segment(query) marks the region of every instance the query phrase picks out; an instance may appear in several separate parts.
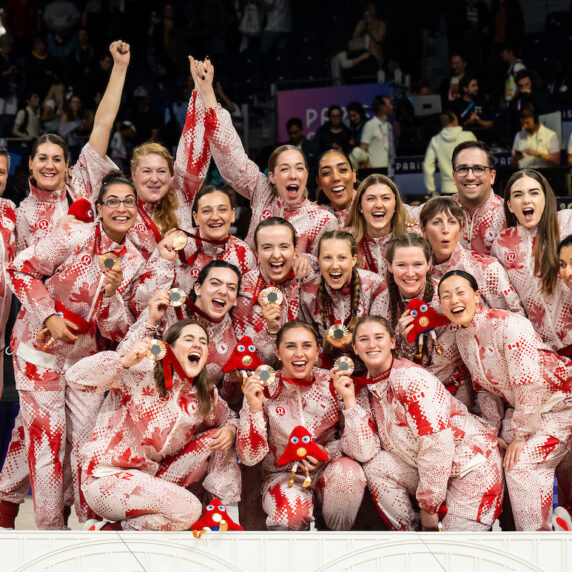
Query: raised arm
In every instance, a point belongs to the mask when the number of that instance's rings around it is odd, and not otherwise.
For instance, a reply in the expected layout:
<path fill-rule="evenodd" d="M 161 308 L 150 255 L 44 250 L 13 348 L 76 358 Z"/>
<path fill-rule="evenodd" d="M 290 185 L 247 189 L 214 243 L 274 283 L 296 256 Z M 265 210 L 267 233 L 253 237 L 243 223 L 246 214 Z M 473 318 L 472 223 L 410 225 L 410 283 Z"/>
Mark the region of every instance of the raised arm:
<path fill-rule="evenodd" d="M 89 143 L 94 150 L 102 157 L 106 155 L 109 142 L 110 136 L 119 108 L 126 75 L 130 60 L 130 45 L 119 40 L 112 43 L 109 48 L 114 62 L 109 82 L 95 115 L 93 128 L 90 136 Z"/>
<path fill-rule="evenodd" d="M 266 193 L 270 192 L 271 186 L 268 180 L 255 163 L 248 158 L 239 136 L 234 127 L 229 113 L 218 104 L 213 87 L 214 69 L 208 58 L 204 63 L 192 60 L 191 68 L 197 89 L 200 95 L 197 105 L 201 104 L 206 108 L 205 121 L 205 134 L 218 169 L 223 179 L 242 195 L 252 201 L 256 190 Z"/>

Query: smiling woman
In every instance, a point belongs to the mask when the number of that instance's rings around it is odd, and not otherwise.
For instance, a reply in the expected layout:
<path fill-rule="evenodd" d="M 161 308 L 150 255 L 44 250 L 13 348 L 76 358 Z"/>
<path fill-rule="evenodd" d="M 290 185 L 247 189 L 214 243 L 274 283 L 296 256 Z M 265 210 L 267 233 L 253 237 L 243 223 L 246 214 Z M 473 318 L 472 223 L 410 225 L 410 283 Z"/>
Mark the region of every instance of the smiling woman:
<path fill-rule="evenodd" d="M 463 360 L 470 372 L 474 385 L 479 388 L 478 399 L 482 416 L 499 431 L 500 445 L 506 448 L 504 460 L 505 476 L 517 530 L 552 530 L 551 517 L 554 470 L 566 455 L 572 432 L 572 396 L 569 385 L 572 367 L 567 359 L 550 350 L 541 340 L 528 319 L 503 310 L 484 309 L 479 304 L 479 291 L 474 277 L 462 271 L 451 271 L 443 277 L 439 285 L 439 294 L 443 310 L 450 320 L 461 327 L 456 330 L 457 345 Z"/>
<path fill-rule="evenodd" d="M 77 461 L 79 450 L 89 437 L 103 397 L 86 393 L 79 394 L 65 385 L 64 374 L 71 363 L 97 352 L 108 343 L 120 341 L 133 319 L 129 308 L 139 279 L 144 271 L 144 260 L 135 247 L 125 238 L 136 217 L 136 196 L 131 182 L 119 173 L 112 173 L 105 177 L 101 186 L 98 203 L 99 222 L 62 227 L 18 254 L 8 270 L 14 292 L 22 303 L 22 309 L 13 331 L 15 341 L 13 345 L 16 383 L 20 396 L 25 435 L 30 445 L 28 453 L 37 525 L 41 528 L 58 529 L 64 528 L 63 468 L 67 430 L 71 436 L 71 467 L 75 490 L 76 511 L 81 522 L 88 518 L 89 510 L 79 490 L 80 469 Z"/>
<path fill-rule="evenodd" d="M 151 347 L 151 339 L 135 337 L 133 331 L 123 343 L 124 353 L 104 352 L 78 362 L 67 374 L 68 381 L 75 389 L 94 391 L 100 394 L 109 390 L 119 398 L 106 400 L 92 438 L 83 451 L 81 459 L 83 468 L 82 490 L 90 506 L 102 520 L 94 520 L 87 524 L 91 530 L 188 530 L 201 514 L 201 502 L 185 488 L 196 482 L 203 482 L 206 489 L 225 503 L 236 502 L 240 488 L 240 476 L 233 447 L 236 425 L 236 416 L 219 396 L 207 372 L 209 336 L 205 328 L 197 322 L 185 319 L 171 326 L 163 335 L 166 357 L 154 364 L 146 357 Z"/>
<path fill-rule="evenodd" d="M 504 195 L 504 207 L 508 228 L 496 237 L 491 253 L 505 268 L 512 284 L 519 295 L 528 316 L 545 343 L 557 350 L 572 344 L 572 330 L 569 317 L 572 306 L 572 292 L 558 278 L 559 259 L 558 254 L 558 244 L 562 238 L 572 233 L 572 209 L 557 211 L 556 199 L 550 184 L 542 174 L 531 169 L 515 172 L 507 182 Z"/>
<path fill-rule="evenodd" d="M 249 377 L 244 387 L 244 404 L 241 411 L 237 441 L 237 453 L 246 467 L 260 463 L 262 471 L 262 503 L 267 516 L 266 523 L 269 530 L 307 530 L 313 518 L 315 495 L 320 498 L 326 526 L 333 530 L 349 530 L 353 524 L 362 499 L 365 484 L 362 470 L 358 463 L 340 455 L 337 433 L 341 418 L 338 401 L 331 391 L 328 372 L 314 367 L 319 345 L 317 332 L 307 323 L 295 319 L 281 328 L 276 337 L 276 354 L 284 366 L 266 389 L 256 375 Z M 278 466 L 279 458 L 287 447 L 295 430 L 301 427 L 326 455 L 326 462 L 304 453 L 299 463 Z M 304 481 L 294 475 L 300 463 L 311 477 Z M 293 472 L 292 485 L 288 484 Z"/>

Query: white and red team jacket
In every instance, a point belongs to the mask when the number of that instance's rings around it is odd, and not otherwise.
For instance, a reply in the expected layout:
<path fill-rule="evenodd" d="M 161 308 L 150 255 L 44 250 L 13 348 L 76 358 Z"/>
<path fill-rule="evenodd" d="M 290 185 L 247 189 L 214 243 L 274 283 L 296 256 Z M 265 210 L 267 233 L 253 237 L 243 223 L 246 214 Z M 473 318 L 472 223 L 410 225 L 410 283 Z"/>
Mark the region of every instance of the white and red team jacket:
<path fill-rule="evenodd" d="M 251 412 L 248 402 L 244 400 L 240 414 L 236 446 L 237 455 L 245 465 L 252 466 L 261 462 L 264 476 L 274 473 L 289 472 L 292 467 L 292 462 L 280 468 L 275 463 L 285 450 L 292 430 L 299 425 L 304 426 L 312 435 L 316 442 L 324 447 L 331 461 L 342 456 L 341 442 L 338 436 L 340 425 L 340 403 L 330 382 L 329 371 L 313 368 L 310 380 L 289 382 L 282 379 L 282 370 L 277 371 L 274 382 L 264 390 L 265 398 L 262 411 L 255 413 Z"/>
<path fill-rule="evenodd" d="M 504 203 L 503 199 L 491 190 L 491 194 L 485 203 L 480 207 L 471 216 L 468 210 L 461 202 L 458 194 L 453 195 L 453 199 L 457 202 L 462 209 L 466 217 L 467 222 L 463 229 L 460 239 L 461 244 L 466 248 L 472 250 L 488 255 L 490 254 L 494 239 L 507 227 L 504 211 Z"/>
<path fill-rule="evenodd" d="M 289 322 L 300 318 L 299 300 L 301 281 L 296 279 L 292 272 L 283 284 L 273 284 L 265 279 L 260 268 L 256 267 L 243 276 L 241 288 L 236 307 L 231 311 L 236 334 L 238 339 L 247 335 L 251 337 L 256 348 L 259 358 L 267 364 L 276 367 L 279 363 L 274 353 L 276 345 L 274 337 L 268 334 L 267 327 L 258 298 L 261 291 L 268 286 L 277 287 L 282 293 L 284 298 L 281 307 L 281 326 Z"/>
<path fill-rule="evenodd" d="M 535 432 L 541 416 L 565 400 L 569 401 L 572 388 L 572 361 L 553 352 L 541 340 L 528 319 L 504 310 L 478 308 L 470 327 L 458 329 L 456 334 L 458 347 L 463 359 L 471 373 L 474 386 L 478 393 L 482 416 L 498 429 L 504 417 L 504 400 L 515 409 L 512 419 L 514 438 L 526 438 Z M 554 435 L 559 436 L 563 427 L 554 427 Z M 549 422 L 545 430 L 550 431 Z"/>
<path fill-rule="evenodd" d="M 369 462 L 382 447 L 419 471 L 419 483 L 416 494 L 420 508 L 431 514 L 436 513 L 446 497 L 449 479 L 463 476 L 475 468 L 481 466 L 497 447 L 496 430 L 483 420 L 469 413 L 465 405 L 451 395 L 436 378 L 422 367 L 404 359 L 395 359 L 389 372 L 367 379 L 365 387 L 357 390 L 357 405 L 344 412 L 345 422 L 343 441 L 344 451 L 353 456 L 349 451 L 359 452 L 359 457 L 353 457 L 360 462 Z M 467 514 L 465 518 L 476 519 L 477 514 Z M 502 491 L 499 483 L 499 496 Z"/>
<path fill-rule="evenodd" d="M 553 350 L 557 351 L 572 344 L 572 293 L 559 279 L 552 294 L 548 295 L 540 293 L 540 275 L 534 275 L 534 246 L 537 229 L 528 230 L 518 225 L 508 228 L 498 236 L 493 246 L 492 253 L 506 269 L 510 281 L 519 295 L 529 319 L 544 342 L 548 344 Z M 558 219 L 562 239 L 572 233 L 572 210 L 558 211 Z"/>
<path fill-rule="evenodd" d="M 58 229 L 50 235 L 18 254 L 8 269 L 13 291 L 23 304 L 12 334 L 11 350 L 28 363 L 55 370 L 62 368 L 61 359 L 65 359 L 64 368 L 70 367 L 77 360 L 107 348 L 106 340 L 119 340 L 127 331 L 133 320 L 129 305 L 136 288 L 136 281 L 142 275 L 145 265 L 144 259 L 127 239 L 122 246 L 112 241 L 101 228 L 99 222 Z M 91 315 L 91 329 L 71 345 L 57 341 L 42 351 L 49 337 L 42 339 L 37 335 L 44 329 L 44 321 L 56 312 L 55 301 L 61 301 L 67 309 L 87 319 Z M 111 251 L 118 254 L 124 277 L 123 282 L 112 297 L 102 297 L 103 275 L 99 265 L 100 255 Z M 21 390 L 59 390 L 60 376 L 50 379 L 39 380 L 30 375 Z"/>
<path fill-rule="evenodd" d="M 10 200 L 0 198 L 0 352 L 4 351 L 5 330 L 10 310 L 12 294 L 6 272 L 6 268 L 12 261 L 15 255 L 15 227 L 16 223 L 15 206 Z M 0 356 L 0 398 L 2 394 L 3 378 L 2 359 Z"/>
<path fill-rule="evenodd" d="M 473 250 L 468 250 L 460 244 L 457 244 L 449 259 L 442 263 L 433 265 L 432 276 L 438 283 L 447 272 L 454 270 L 463 270 L 474 276 L 478 284 L 482 299 L 487 307 L 505 309 L 525 316 L 524 309 L 519 297 L 511 283 L 504 268 L 495 257 L 489 256 Z"/>
<path fill-rule="evenodd" d="M 206 429 L 222 427 L 229 424 L 237 426 L 237 418 L 213 388 L 215 400 L 213 410 L 205 417 L 199 413 L 196 389 L 187 382 L 182 382 L 177 375 L 173 375 L 173 387 L 164 399 L 158 394 L 153 375 L 154 362 L 146 358 L 133 367 L 126 369 L 121 365 L 121 355 L 117 352 L 101 352 L 77 362 L 66 374 L 66 381 L 74 388 L 102 393 L 107 391 L 111 392 L 104 402 L 91 438 L 82 450 L 81 456 L 84 478 L 95 477 L 104 477 L 134 469 L 157 477 L 163 463 L 189 445 Z M 234 502 L 240 497 L 240 475 L 234 452 L 231 448 L 229 452 L 214 452 L 209 471 L 207 489 L 229 502 Z"/>
<path fill-rule="evenodd" d="M 74 201 L 83 198 L 93 201 L 99 191 L 103 178 L 111 171 L 118 168 L 108 156 L 102 157 L 87 143 L 82 149 L 77 162 L 73 167 L 71 181 L 64 189 L 52 192 L 38 189 L 31 179 L 29 183 L 30 193 L 20 204 L 16 210 L 16 248 L 18 253 L 29 246 L 35 241 L 49 235 L 60 218 L 67 214 L 69 206 L 68 195 L 70 200 Z"/>
<path fill-rule="evenodd" d="M 193 91 L 188 105 L 186 120 L 178 147 L 174 168 L 175 173 L 172 186 L 178 205 L 176 212 L 180 228 L 191 232 L 193 226 L 192 209 L 194 199 L 206 176 L 210 162 L 210 150 L 205 140 L 204 123 L 204 108 L 196 103 L 201 102 L 197 92 Z M 162 236 L 153 219 L 159 203 L 148 203 L 139 199 L 137 221 L 129 233 L 130 240 L 140 251 L 147 260 L 151 256 Z"/>
<path fill-rule="evenodd" d="M 337 229 L 339 225 L 335 216 L 318 205 L 306 199 L 299 204 L 293 206 L 286 204 L 276 195 L 268 178 L 261 172 L 256 164 L 248 158 L 228 112 L 219 105 L 215 108 L 206 109 L 205 129 L 211 152 L 221 176 L 239 193 L 250 201 L 252 213 L 250 225 L 246 241 L 254 250 L 254 232 L 258 224 L 263 220 L 273 216 L 285 218 L 295 227 L 297 238 L 297 252 L 317 255 L 317 247 L 320 237 L 324 232 Z"/>

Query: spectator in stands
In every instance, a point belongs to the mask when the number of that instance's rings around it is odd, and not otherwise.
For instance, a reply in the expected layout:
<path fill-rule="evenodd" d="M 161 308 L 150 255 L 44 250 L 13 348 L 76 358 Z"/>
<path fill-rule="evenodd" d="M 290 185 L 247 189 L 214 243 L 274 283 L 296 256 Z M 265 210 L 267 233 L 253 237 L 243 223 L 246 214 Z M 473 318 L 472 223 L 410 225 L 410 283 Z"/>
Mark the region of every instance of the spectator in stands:
<path fill-rule="evenodd" d="M 33 92 L 28 95 L 25 100 L 25 106 L 19 110 L 16 116 L 12 132 L 13 135 L 20 138 L 30 140 L 36 139 L 40 134 L 41 130 L 40 113 L 40 99 L 37 93 Z"/>
<path fill-rule="evenodd" d="M 356 160 L 359 166 L 363 166 L 365 159 L 369 167 L 377 170 L 377 172 L 391 175 L 395 156 L 395 150 L 393 134 L 393 129 L 389 119 L 393 113 L 393 106 L 390 98 L 386 96 L 375 96 L 372 103 L 372 108 L 376 115 L 366 123 L 363 129 L 359 148 L 355 148 L 351 154 L 352 163 Z M 360 153 L 360 150 L 366 153 Z"/>
<path fill-rule="evenodd" d="M 0 135 L 4 135 L 11 127 L 14 115 L 16 114 L 18 105 L 17 98 L 18 77 L 19 71 L 17 66 L 12 56 L 13 44 L 13 40 L 9 35 L 5 34 L 0 39 Z"/>
<path fill-rule="evenodd" d="M 451 108 L 458 117 L 459 123 L 463 128 L 467 128 L 475 132 L 480 140 L 484 139 L 481 135 L 490 133 L 494 126 L 494 122 L 489 108 L 479 96 L 479 84 L 477 78 L 469 74 L 465 74 L 459 83 L 460 96 L 451 104 Z"/>
<path fill-rule="evenodd" d="M 442 104 L 442 108 L 448 108 L 453 101 L 459 96 L 459 82 L 465 74 L 467 70 L 467 63 L 463 56 L 457 53 L 453 53 L 450 57 L 451 70 L 451 74 L 441 82 L 439 92 L 441 96 Z"/>
<path fill-rule="evenodd" d="M 435 168 L 436 164 L 439 170 L 441 180 L 440 191 L 440 195 L 449 194 L 455 194 L 457 189 L 453 180 L 453 168 L 451 160 L 452 153 L 456 146 L 465 141 L 475 141 L 476 137 L 472 132 L 463 130 L 459 123 L 456 113 L 452 110 L 448 110 L 440 115 L 440 119 L 442 128 L 440 132 L 432 138 L 427 148 L 423 165 L 424 180 L 426 188 L 431 195 L 436 194 L 436 187 L 434 178 Z"/>
<path fill-rule="evenodd" d="M 522 130 L 516 134 L 512 148 L 511 165 L 521 169 L 526 168 L 531 169 L 556 167 L 560 165 L 560 145 L 557 134 L 540 123 L 537 112 L 533 106 L 529 104 L 522 109 L 520 113 L 520 119 Z"/>
<path fill-rule="evenodd" d="M 505 74 L 504 91 L 504 101 L 508 103 L 513 99 L 516 93 L 516 74 L 520 71 L 525 69 L 526 67 L 521 59 L 517 58 L 514 47 L 508 44 L 500 46 L 499 52 L 501 60 L 508 66 Z"/>
<path fill-rule="evenodd" d="M 94 114 L 92 109 L 85 109 L 79 96 L 74 94 L 70 98 L 66 103 L 62 114 L 59 129 L 59 134 L 66 142 L 73 160 L 75 161 L 79 155 L 80 151 L 92 130 L 94 122 Z"/>
<path fill-rule="evenodd" d="M 4 4 L 2 16 L 2 21 L 7 31 L 14 40 L 15 48 L 15 52 L 19 55 L 24 55 L 28 53 L 31 40 L 39 34 L 40 26 L 37 2 L 33 0 L 7 0 Z"/>
<path fill-rule="evenodd" d="M 313 140 L 307 139 L 303 131 L 303 124 L 300 118 L 296 117 L 292 117 L 287 121 L 286 126 L 288 134 L 288 144 L 292 145 L 299 149 L 306 157 L 308 165 L 308 180 L 307 185 L 310 192 L 314 193 L 316 186 L 316 163 L 318 156 L 317 150 Z"/>
<path fill-rule="evenodd" d="M 349 128 L 343 122 L 343 113 L 342 108 L 338 105 L 334 104 L 329 107 L 327 112 L 328 120 L 317 129 L 313 140 L 318 154 L 320 154 L 330 149 L 335 148 L 348 152 L 351 135 Z"/>
<path fill-rule="evenodd" d="M 384 64 L 383 55 L 382 44 L 385 36 L 386 28 L 386 23 L 377 16 L 377 7 L 375 2 L 367 2 L 363 19 L 358 22 L 352 36 L 352 41 L 363 39 L 363 49 L 370 53 L 377 59 L 379 69 Z"/>
<path fill-rule="evenodd" d="M 72 31 L 80 18 L 80 14 L 77 9 L 74 2 L 67 0 L 54 0 L 46 5 L 43 16 L 44 23 L 47 29 L 51 32 L 67 35 Z"/>
<path fill-rule="evenodd" d="M 346 106 L 347 116 L 348 114 L 350 132 L 351 132 L 350 146 L 353 147 L 359 146 L 364 125 L 367 121 L 367 118 L 365 110 L 362 104 L 356 101 L 350 103 Z"/>
<path fill-rule="evenodd" d="M 42 37 L 38 37 L 34 40 L 32 51 L 27 63 L 25 70 L 26 74 L 26 88 L 29 93 L 36 92 L 42 100 L 46 95 L 53 80 L 57 67 L 55 60 L 49 56 L 45 42 Z"/>
<path fill-rule="evenodd" d="M 517 90 L 515 96 L 511 101 L 509 105 L 509 117 L 512 130 L 511 135 L 511 139 L 520 129 L 520 112 L 526 105 L 533 105 L 539 115 L 555 111 L 557 107 L 549 94 L 538 88 L 538 79 L 535 73 L 527 69 L 523 69 L 516 74 L 515 78 Z"/>

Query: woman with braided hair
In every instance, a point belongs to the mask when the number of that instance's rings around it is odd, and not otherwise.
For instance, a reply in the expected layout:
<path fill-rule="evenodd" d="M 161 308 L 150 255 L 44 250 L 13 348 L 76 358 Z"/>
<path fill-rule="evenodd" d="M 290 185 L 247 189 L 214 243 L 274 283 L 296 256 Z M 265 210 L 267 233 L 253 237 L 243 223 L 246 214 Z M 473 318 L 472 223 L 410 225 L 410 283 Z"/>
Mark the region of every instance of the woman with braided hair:
<path fill-rule="evenodd" d="M 429 243 L 422 237 L 414 233 L 406 233 L 391 240 L 387 248 L 387 288 L 379 315 L 386 316 L 390 324 L 397 332 L 397 347 L 398 355 L 413 360 L 418 347 L 407 345 L 406 338 L 413 327 L 414 319 L 407 307 L 410 301 L 415 298 L 422 300 L 428 306 L 441 313 L 436 288 L 437 284 L 432 277 L 432 252 Z M 431 336 L 425 334 L 421 354 L 421 363 L 434 375 L 461 401 L 470 409 L 473 403 L 470 379 L 461 359 L 455 343 L 454 329 L 450 326 L 441 326 L 435 329 L 436 338 L 442 353 L 439 353 Z"/>
<path fill-rule="evenodd" d="M 418 231 L 416 216 L 418 210 L 407 206 L 403 201 L 396 185 L 389 177 L 379 174 L 372 174 L 362 181 L 352 204 L 348 220 L 349 230 L 355 238 L 362 260 L 364 269 L 374 272 L 385 278 L 386 268 L 386 251 L 389 241 L 394 237 L 403 234 L 409 229 Z"/>
<path fill-rule="evenodd" d="M 384 281 L 372 272 L 357 268 L 357 246 L 354 237 L 348 232 L 337 230 L 324 233 L 318 244 L 318 253 L 319 273 L 312 274 L 302 285 L 300 293 L 300 307 L 303 319 L 314 325 L 323 339 L 324 367 L 337 356 L 344 354 L 352 354 L 351 345 L 351 331 L 358 317 L 370 314 L 380 314 L 385 286 Z"/>

